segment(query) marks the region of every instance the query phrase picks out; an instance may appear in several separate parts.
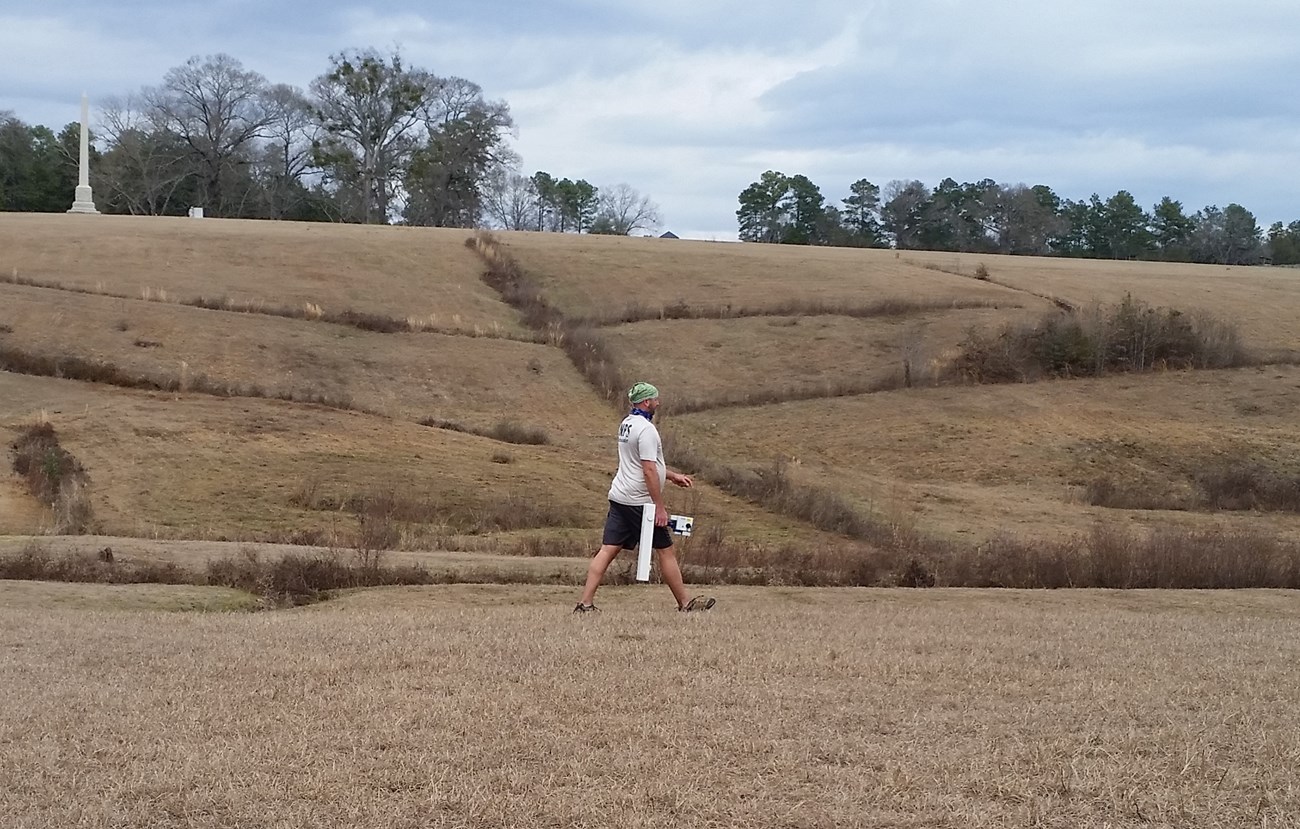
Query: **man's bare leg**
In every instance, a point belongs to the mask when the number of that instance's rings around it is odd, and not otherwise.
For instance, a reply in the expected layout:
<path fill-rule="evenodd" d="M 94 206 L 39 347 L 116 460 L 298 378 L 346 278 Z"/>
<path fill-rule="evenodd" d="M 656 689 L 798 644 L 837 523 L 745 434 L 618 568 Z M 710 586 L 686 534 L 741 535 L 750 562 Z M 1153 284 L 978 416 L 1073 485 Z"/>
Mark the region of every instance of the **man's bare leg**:
<path fill-rule="evenodd" d="M 659 554 L 660 571 L 664 582 L 668 585 L 676 600 L 679 608 L 684 607 L 689 600 L 680 568 L 675 552 L 672 546 L 655 551 Z"/>
<path fill-rule="evenodd" d="M 584 605 L 591 605 L 605 573 L 608 567 L 621 551 L 621 547 L 617 545 L 602 545 L 590 563 L 581 602 Z"/>

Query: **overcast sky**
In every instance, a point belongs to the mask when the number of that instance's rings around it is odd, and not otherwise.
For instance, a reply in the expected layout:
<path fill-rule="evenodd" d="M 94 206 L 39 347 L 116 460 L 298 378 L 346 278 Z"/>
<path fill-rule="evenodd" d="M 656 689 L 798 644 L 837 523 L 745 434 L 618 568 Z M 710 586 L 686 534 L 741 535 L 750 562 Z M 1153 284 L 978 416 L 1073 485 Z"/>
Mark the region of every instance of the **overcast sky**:
<path fill-rule="evenodd" d="M 1263 224 L 1300 219 L 1300 3 L 1296 0 L 965 0 L 726 0 L 495 2 L 491 0 L 278 3 L 271 0 L 69 2 L 0 0 L 0 109 L 55 129 L 77 118 L 83 89 L 95 100 L 159 83 L 166 71 L 193 56 L 226 52 L 273 81 L 305 87 L 340 49 L 399 47 L 408 64 L 478 82 L 489 98 L 507 101 L 518 126 L 514 144 L 527 174 L 539 170 L 604 186 L 627 182 L 659 203 L 667 228 L 686 237 L 734 239 L 738 193 L 767 169 L 808 176 L 837 204 L 854 180 L 918 179 L 933 187 L 942 178 L 1050 185 L 1065 199 L 1130 190 L 1148 209 L 1165 194 L 1181 201 L 1189 213 L 1209 204 L 1241 203 Z"/>

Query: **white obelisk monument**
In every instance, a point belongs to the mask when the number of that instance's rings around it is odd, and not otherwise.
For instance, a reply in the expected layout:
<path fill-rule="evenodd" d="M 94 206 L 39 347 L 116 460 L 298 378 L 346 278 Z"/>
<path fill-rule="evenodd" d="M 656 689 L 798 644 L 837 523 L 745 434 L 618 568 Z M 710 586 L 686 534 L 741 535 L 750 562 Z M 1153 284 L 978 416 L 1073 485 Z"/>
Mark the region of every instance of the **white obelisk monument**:
<path fill-rule="evenodd" d="M 88 97 L 83 93 L 81 104 L 81 122 L 79 172 L 79 183 L 76 188 L 74 202 L 68 213 L 74 213 L 95 214 L 99 213 L 94 204 L 89 179 L 88 154 Z"/>

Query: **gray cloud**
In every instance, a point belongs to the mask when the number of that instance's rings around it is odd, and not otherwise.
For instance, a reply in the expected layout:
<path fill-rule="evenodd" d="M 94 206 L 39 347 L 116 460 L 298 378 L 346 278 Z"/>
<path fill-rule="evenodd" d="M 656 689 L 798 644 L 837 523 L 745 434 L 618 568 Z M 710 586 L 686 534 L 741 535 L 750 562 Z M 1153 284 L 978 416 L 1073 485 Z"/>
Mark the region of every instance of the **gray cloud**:
<path fill-rule="evenodd" d="M 767 168 L 808 174 L 833 201 L 856 179 L 916 178 L 933 185 L 942 177 L 1050 184 L 1063 196 L 1081 198 L 1127 188 L 1148 205 L 1167 193 L 1191 207 L 1239 201 L 1264 220 L 1300 218 L 1291 171 L 1300 167 L 1300 102 L 1290 88 L 1300 72 L 1300 5 L 1288 0 L 1254 0 L 1236 5 L 1204 0 L 1096 0 L 1088 4 L 1041 0 L 974 4 L 957 0 L 809 0 L 793 12 L 787 2 L 743 2 L 562 0 L 546 4 L 443 0 L 434 6 L 400 0 L 371 6 L 322 0 L 306 15 L 290 4 L 219 0 L 202 5 L 140 1 L 109 4 L 82 2 L 0 6 L 0 106 L 29 121 L 59 126 L 75 118 L 82 88 L 96 99 L 135 91 L 195 54 L 227 52 L 274 81 L 305 86 L 342 48 L 400 48 L 409 63 L 472 79 L 513 108 L 524 166 L 603 184 L 626 182 L 657 199 L 672 229 L 701 236 L 734 236 L 736 195 Z"/>

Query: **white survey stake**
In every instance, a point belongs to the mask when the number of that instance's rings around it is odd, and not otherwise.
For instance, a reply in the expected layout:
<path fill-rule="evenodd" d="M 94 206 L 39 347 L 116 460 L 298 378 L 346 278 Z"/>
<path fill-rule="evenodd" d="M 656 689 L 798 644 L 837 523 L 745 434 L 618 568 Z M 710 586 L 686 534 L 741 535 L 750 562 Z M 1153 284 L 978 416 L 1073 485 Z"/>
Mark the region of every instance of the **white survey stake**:
<path fill-rule="evenodd" d="M 648 582 L 650 577 L 653 534 L 656 508 L 654 504 L 644 504 L 637 564 L 636 580 L 640 582 Z"/>
<path fill-rule="evenodd" d="M 643 508 L 643 514 L 639 547 L 636 580 L 642 582 L 648 582 L 650 577 L 655 508 L 654 504 L 645 504 Z M 692 536 L 694 516 L 674 515 L 669 516 L 668 530 L 674 534 L 685 537 Z"/>

